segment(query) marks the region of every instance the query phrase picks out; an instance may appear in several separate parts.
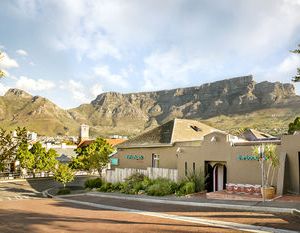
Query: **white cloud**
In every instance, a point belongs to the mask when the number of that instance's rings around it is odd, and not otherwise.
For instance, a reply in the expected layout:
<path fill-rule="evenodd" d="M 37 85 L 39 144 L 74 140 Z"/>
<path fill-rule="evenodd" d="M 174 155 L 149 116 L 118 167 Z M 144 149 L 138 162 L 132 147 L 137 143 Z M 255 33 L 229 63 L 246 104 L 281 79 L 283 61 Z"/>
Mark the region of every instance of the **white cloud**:
<path fill-rule="evenodd" d="M 71 79 L 65 82 L 61 82 L 61 83 L 59 87 L 60 89 L 65 90 L 71 92 L 72 96 L 75 101 L 79 101 L 81 103 L 88 102 L 89 100 L 88 96 L 87 96 L 89 92 L 85 89 L 84 85 L 79 81 L 78 81 Z"/>
<path fill-rule="evenodd" d="M 176 49 L 172 49 L 165 52 L 157 52 L 153 53 L 144 60 L 145 66 L 143 73 L 144 83 L 141 90 L 153 90 L 170 88 L 183 86 L 189 83 L 190 75 L 191 73 L 201 69 L 201 66 L 206 63 L 198 58 L 191 58 L 184 56 Z"/>
<path fill-rule="evenodd" d="M 28 54 L 25 50 L 19 49 L 20 50 L 16 50 L 16 53 L 21 56 L 28 56 Z"/>
<path fill-rule="evenodd" d="M 19 67 L 19 65 L 16 60 L 13 59 L 9 57 L 7 53 L 3 52 L 1 55 L 0 60 L 0 68 L 5 69 L 7 69 Z"/>
<path fill-rule="evenodd" d="M 98 77 L 110 84 L 123 88 L 127 88 L 129 85 L 129 84 L 125 78 L 119 74 L 115 74 L 111 73 L 111 72 L 108 66 L 102 66 L 98 67 L 95 67 L 94 70 L 94 74 Z"/>
<path fill-rule="evenodd" d="M 9 87 L 1 83 L 0 84 L 0 96 L 4 95 L 7 91 L 9 88 Z"/>
<path fill-rule="evenodd" d="M 16 87 L 27 91 L 40 91 L 49 90 L 55 87 L 55 85 L 52 81 L 41 79 L 37 79 L 37 80 L 29 78 L 25 76 L 20 76 L 18 80 L 16 82 Z"/>
<path fill-rule="evenodd" d="M 91 89 L 91 93 L 93 98 L 97 97 L 99 94 L 103 93 L 103 89 L 101 84 L 97 83 L 98 84 L 94 84 Z"/>

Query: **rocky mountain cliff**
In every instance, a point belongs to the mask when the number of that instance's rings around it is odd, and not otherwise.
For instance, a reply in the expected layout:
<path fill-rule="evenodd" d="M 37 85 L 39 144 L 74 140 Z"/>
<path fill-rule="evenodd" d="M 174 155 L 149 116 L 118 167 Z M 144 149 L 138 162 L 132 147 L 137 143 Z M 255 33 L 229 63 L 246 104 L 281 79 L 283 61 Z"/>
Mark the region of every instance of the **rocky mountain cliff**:
<path fill-rule="evenodd" d="M 110 134 L 119 134 L 134 135 L 158 125 L 176 117 L 184 118 L 206 119 L 209 124 L 209 118 L 214 117 L 213 123 L 218 127 L 218 122 L 215 117 L 223 115 L 230 115 L 243 116 L 256 113 L 260 111 L 264 111 L 263 115 L 268 115 L 268 110 L 275 110 L 277 115 L 283 112 L 290 113 L 288 118 L 292 118 L 297 115 L 300 108 L 300 97 L 295 94 L 294 86 L 291 84 L 287 84 L 267 82 L 256 83 L 251 76 L 244 76 L 210 83 L 195 87 L 173 89 L 160 91 L 124 94 L 113 92 L 105 93 L 101 94 L 89 104 L 84 104 L 76 108 L 68 110 L 62 110 L 54 104 L 47 100 L 41 97 L 34 97 L 22 91 L 14 89 L 10 90 L 6 95 L 0 98 L 0 125 L 8 125 L 13 126 L 17 124 L 25 124 L 42 134 L 56 134 L 77 133 L 79 124 L 85 123 L 90 125 L 92 133 L 105 135 Z"/>
<path fill-rule="evenodd" d="M 116 132 L 128 132 L 137 133 L 143 130 L 163 123 L 175 117 L 184 118 L 196 118 L 205 119 L 219 115 L 240 114 L 248 113 L 261 109 L 283 107 L 291 104 L 300 107 L 300 97 L 295 95 L 294 85 L 288 84 L 266 82 L 256 83 L 251 76 L 244 76 L 215 82 L 206 84 L 196 87 L 182 88 L 152 92 L 148 92 L 123 94 L 113 92 L 101 94 L 93 101 L 88 105 L 82 105 L 75 109 L 69 111 L 75 120 L 82 122 L 88 122 L 96 127 L 106 130 L 118 129 Z"/>

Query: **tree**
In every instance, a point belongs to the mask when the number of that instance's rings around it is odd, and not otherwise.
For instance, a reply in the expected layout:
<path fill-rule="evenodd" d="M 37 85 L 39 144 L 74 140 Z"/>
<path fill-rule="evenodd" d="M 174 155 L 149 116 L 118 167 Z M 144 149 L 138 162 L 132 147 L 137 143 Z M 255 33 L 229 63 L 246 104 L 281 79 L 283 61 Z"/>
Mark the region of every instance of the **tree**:
<path fill-rule="evenodd" d="M 296 76 L 293 77 L 292 81 L 295 82 L 300 82 L 300 68 L 297 68 L 297 72 Z M 298 54 L 300 54 L 300 43 L 298 46 L 299 48 L 292 51 L 291 52 Z"/>
<path fill-rule="evenodd" d="M 22 128 L 18 127 L 16 130 L 16 134 L 14 137 L 12 132 L 8 132 L 0 127 L 0 171 L 3 171 L 6 165 L 7 164 L 11 162 L 15 161 L 16 157 L 17 148 L 23 143 L 27 142 L 27 132 L 26 128 Z"/>
<path fill-rule="evenodd" d="M 22 168 L 26 170 L 25 174 L 27 171 L 31 171 L 33 169 L 34 163 L 35 162 L 34 155 L 30 152 L 29 148 L 29 144 L 27 142 L 23 142 L 23 144 L 22 142 L 18 148 L 17 153 L 17 157 L 16 155 L 17 160 L 19 160 L 21 169 Z"/>
<path fill-rule="evenodd" d="M 55 150 L 51 149 L 47 152 L 45 148 L 43 148 L 41 144 L 38 142 L 36 143 L 35 143 L 29 151 L 33 154 L 34 160 L 33 165 L 31 168 L 34 175 L 35 177 L 35 173 L 38 172 L 49 172 L 54 170 L 56 163 L 57 165 L 57 159 L 56 161 L 57 153 L 56 154 Z"/>
<path fill-rule="evenodd" d="M 63 184 L 63 185 L 65 189 L 66 184 L 74 180 L 75 175 L 73 170 L 67 165 L 65 164 L 59 163 L 57 169 L 55 169 L 54 174 L 54 179 L 59 182 Z"/>
<path fill-rule="evenodd" d="M 300 131 L 300 117 L 296 117 L 294 121 L 295 122 L 291 122 L 288 127 L 289 127 L 288 132 L 290 134 L 292 134 L 296 131 Z"/>
<path fill-rule="evenodd" d="M 75 167 L 77 166 L 81 166 L 80 168 L 84 170 L 97 170 L 100 176 L 101 176 L 103 168 L 108 164 L 109 160 L 109 156 L 114 150 L 111 146 L 106 140 L 101 138 L 97 138 L 94 142 L 87 146 L 83 148 L 80 148 L 76 149 L 77 157 L 77 158 L 73 161 L 71 166 Z"/>

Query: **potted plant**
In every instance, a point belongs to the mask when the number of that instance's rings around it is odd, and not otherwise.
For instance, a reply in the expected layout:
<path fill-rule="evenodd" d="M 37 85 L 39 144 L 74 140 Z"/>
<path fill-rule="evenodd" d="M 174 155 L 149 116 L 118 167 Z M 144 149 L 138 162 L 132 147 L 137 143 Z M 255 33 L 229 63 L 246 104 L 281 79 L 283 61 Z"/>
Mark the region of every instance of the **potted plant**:
<path fill-rule="evenodd" d="M 261 189 L 263 197 L 267 199 L 271 199 L 275 197 L 275 195 L 276 191 L 274 186 L 273 185 L 275 172 L 277 167 L 279 166 L 279 158 L 277 152 L 276 154 L 276 150 L 277 148 L 275 144 L 268 143 L 270 144 L 261 145 L 259 146 L 255 146 L 252 151 L 254 155 L 258 156 L 260 164 L 262 168 L 263 174 L 263 184 Z"/>

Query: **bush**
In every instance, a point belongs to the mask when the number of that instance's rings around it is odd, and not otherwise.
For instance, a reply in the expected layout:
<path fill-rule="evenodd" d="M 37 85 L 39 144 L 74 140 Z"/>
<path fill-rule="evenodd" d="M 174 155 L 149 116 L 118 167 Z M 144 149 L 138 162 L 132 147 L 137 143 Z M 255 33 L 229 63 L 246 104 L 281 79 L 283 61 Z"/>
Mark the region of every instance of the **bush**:
<path fill-rule="evenodd" d="M 86 187 L 84 188 L 88 188 L 92 189 L 95 188 L 99 188 L 101 187 L 103 182 L 101 178 L 96 178 L 94 179 L 90 179 L 86 180 L 84 186 Z"/>
<path fill-rule="evenodd" d="M 153 180 L 153 184 L 151 185 L 146 189 L 146 193 L 149 195 L 154 196 L 161 196 L 170 195 L 174 193 L 174 182 L 171 181 L 166 179 L 158 178 L 160 179 Z"/>
<path fill-rule="evenodd" d="M 121 191 L 121 190 L 123 186 L 121 182 L 116 182 L 118 183 L 112 183 L 112 188 L 111 186 L 112 191 Z"/>
<path fill-rule="evenodd" d="M 179 191 L 184 195 L 190 194 L 195 192 L 195 183 L 191 181 L 190 181 L 188 182 L 187 182 L 181 187 Z"/>
<path fill-rule="evenodd" d="M 192 182 L 193 182 L 195 186 L 195 188 L 194 192 L 200 192 L 205 190 L 205 184 L 206 178 L 203 173 L 202 170 L 197 170 L 194 172 L 189 172 L 188 174 L 183 181 L 185 182 L 183 183 Z"/>
<path fill-rule="evenodd" d="M 112 183 L 106 182 L 102 184 L 102 185 L 98 190 L 98 191 L 103 192 L 110 192 L 114 191 L 113 188 L 113 187 Z"/>
<path fill-rule="evenodd" d="M 57 193 L 57 195 L 66 195 L 71 193 L 71 190 L 68 188 L 62 188 L 64 189 L 59 189 Z"/>

